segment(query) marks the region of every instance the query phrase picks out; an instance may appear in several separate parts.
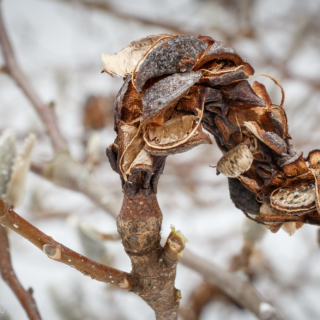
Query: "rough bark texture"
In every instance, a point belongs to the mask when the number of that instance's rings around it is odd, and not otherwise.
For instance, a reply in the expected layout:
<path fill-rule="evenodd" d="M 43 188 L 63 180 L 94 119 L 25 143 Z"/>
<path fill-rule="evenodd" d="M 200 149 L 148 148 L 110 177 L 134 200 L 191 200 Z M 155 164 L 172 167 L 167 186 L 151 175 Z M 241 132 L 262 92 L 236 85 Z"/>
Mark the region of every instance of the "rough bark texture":
<path fill-rule="evenodd" d="M 125 193 L 121 211 L 117 220 L 118 231 L 121 236 L 124 248 L 131 260 L 132 264 L 132 274 L 135 280 L 135 286 L 132 290 L 138 295 L 155 311 L 157 319 L 162 319 L 171 320 L 177 319 L 177 312 L 179 304 L 179 299 L 174 284 L 178 259 L 173 252 L 173 257 L 167 252 L 174 250 L 170 247 L 167 251 L 163 249 L 160 244 L 160 233 L 162 221 L 162 214 L 157 201 L 155 194 L 146 195 L 139 191 L 138 193 L 130 197 Z M 182 246 L 179 251 L 183 250 Z"/>

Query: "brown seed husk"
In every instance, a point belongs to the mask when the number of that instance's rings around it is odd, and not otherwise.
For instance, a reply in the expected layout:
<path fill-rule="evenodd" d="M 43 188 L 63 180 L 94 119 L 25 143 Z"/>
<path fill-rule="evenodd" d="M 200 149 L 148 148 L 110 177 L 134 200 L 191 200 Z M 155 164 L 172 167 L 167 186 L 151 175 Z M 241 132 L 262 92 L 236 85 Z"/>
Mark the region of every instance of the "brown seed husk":
<path fill-rule="evenodd" d="M 287 187 L 278 188 L 271 194 L 270 201 L 271 206 L 275 209 L 297 214 L 302 213 L 308 212 L 311 210 L 315 209 L 315 198 L 316 200 L 315 186 L 310 184 L 309 182 L 305 182 L 298 185 Z"/>
<path fill-rule="evenodd" d="M 238 176 L 246 171 L 250 168 L 253 161 L 253 157 L 247 145 L 243 144 L 239 144 L 239 145 L 232 149 L 220 159 L 217 165 L 217 172 L 221 172 L 223 174 L 228 177 L 234 178 Z"/>

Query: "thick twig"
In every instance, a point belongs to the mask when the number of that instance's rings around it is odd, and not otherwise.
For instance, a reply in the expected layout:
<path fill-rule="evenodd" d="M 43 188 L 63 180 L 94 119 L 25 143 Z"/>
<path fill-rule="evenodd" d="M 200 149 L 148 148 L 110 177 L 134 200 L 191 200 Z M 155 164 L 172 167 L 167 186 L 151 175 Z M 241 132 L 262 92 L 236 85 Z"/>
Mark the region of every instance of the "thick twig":
<path fill-rule="evenodd" d="M 2 11 L 0 7 L 0 42 L 5 62 L 5 70 L 22 90 L 27 97 L 35 108 L 37 112 L 44 124 L 51 139 L 55 151 L 59 151 L 67 149 L 67 145 L 60 133 L 56 122 L 55 115 L 53 111 L 49 106 L 45 104 L 37 94 L 18 65 L 15 58 L 12 46 L 8 37 L 4 24 L 2 16 Z"/>
<path fill-rule="evenodd" d="M 131 290 L 134 282 L 132 275 L 101 264 L 91 260 L 77 253 L 57 242 L 26 221 L 5 204 L 1 198 L 0 201 L 0 224 L 9 228 L 24 237 L 40 249 L 51 259 L 63 263 L 72 267 L 95 280 L 115 285 L 123 289 Z"/>
<path fill-rule="evenodd" d="M 0 269 L 1 275 L 4 281 L 8 284 L 19 300 L 21 304 L 25 310 L 30 320 L 41 320 L 41 317 L 37 309 L 36 303 L 32 296 L 30 292 L 25 290 L 20 283 L 12 267 L 11 259 L 10 254 L 9 242 L 6 229 L 5 227 L 0 226 Z"/>
<path fill-rule="evenodd" d="M 188 250 L 184 250 L 184 255 L 181 262 L 188 267 L 200 273 L 206 280 L 215 285 L 225 292 L 226 294 L 240 305 L 251 311 L 261 320 L 277 320 L 284 319 L 276 310 L 275 308 L 268 303 L 264 301 L 254 288 L 249 282 L 244 281 L 235 275 L 218 267 L 210 262 L 194 254 Z"/>

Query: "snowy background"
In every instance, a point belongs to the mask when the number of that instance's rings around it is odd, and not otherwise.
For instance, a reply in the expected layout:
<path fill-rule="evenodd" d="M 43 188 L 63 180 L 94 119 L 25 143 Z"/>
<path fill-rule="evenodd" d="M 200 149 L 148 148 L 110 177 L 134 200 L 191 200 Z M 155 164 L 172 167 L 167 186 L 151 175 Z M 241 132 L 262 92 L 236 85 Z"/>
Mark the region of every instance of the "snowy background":
<path fill-rule="evenodd" d="M 85 159 L 85 144 L 93 132 L 83 129 L 83 112 L 85 101 L 91 95 L 114 98 L 123 80 L 99 73 L 102 69 L 101 52 L 112 54 L 133 40 L 152 34 L 181 32 L 197 35 L 209 35 L 216 39 L 228 42 L 253 65 L 257 73 L 267 73 L 278 79 L 286 91 L 285 108 L 288 116 L 290 133 L 297 151 L 303 151 L 306 156 L 310 150 L 319 148 L 320 132 L 320 58 L 320 1 L 279 0 L 214 0 L 210 1 L 182 0 L 113 0 L 100 2 L 107 5 L 104 10 L 95 8 L 92 1 L 48 0 L 2 0 L 3 13 L 8 32 L 12 40 L 17 59 L 36 90 L 46 103 L 53 102 L 61 131 L 68 141 L 72 156 L 79 161 Z M 231 259 L 241 251 L 242 243 L 241 231 L 245 217 L 233 205 L 229 197 L 226 177 L 215 175 L 215 170 L 208 166 L 216 164 L 222 154 L 217 147 L 208 145 L 198 147 L 186 153 L 169 157 L 159 184 L 158 197 L 164 216 L 162 234 L 164 238 L 170 233 L 170 223 L 183 232 L 189 240 L 188 248 L 228 270 Z M 27 241 L 16 234 L 10 233 L 11 248 L 14 269 L 25 288 L 32 287 L 43 320 L 77 320 L 84 319 L 145 320 L 154 319 L 153 311 L 137 296 L 92 280 L 69 267 L 52 261 Z M 320 288 L 320 253 L 317 243 L 317 226 L 304 226 L 290 238 L 281 228 L 276 235 L 268 231 L 258 247 L 254 286 L 289 319 L 295 320 L 320 318 L 319 292 Z M 82 195 L 56 186 L 29 172 L 24 204 L 16 211 L 44 232 L 75 251 L 86 254 L 76 227 L 77 221 L 86 221 L 105 233 L 116 232 L 115 220 Z M 8 76 L 0 73 L 0 131 L 11 127 L 16 134 L 19 147 L 30 131 L 37 134 L 37 142 L 32 159 L 39 163 L 51 160 L 53 153 L 50 142 L 37 115 L 27 99 Z M 111 170 L 104 150 L 116 138 L 111 124 L 99 131 L 101 142 L 101 161 L 93 173 L 94 177 L 121 200 L 122 196 L 119 177 Z M 236 319 L 256 319 L 252 314 L 233 305 L 212 301 L 203 311 L 201 320 Z M 0 315 L 0 319 L 27 320 L 23 309 L 11 291 L 0 278 Z M 130 272 L 130 262 L 119 242 L 106 242 L 97 249 L 104 262 L 122 270 Z M 187 302 L 191 293 L 201 282 L 201 276 L 179 264 L 175 286 L 183 291 L 181 305 Z M 275 103 L 280 103 L 280 91 L 269 78 L 255 78 L 265 84 Z M 4 62 L 0 53 L 0 66 Z"/>

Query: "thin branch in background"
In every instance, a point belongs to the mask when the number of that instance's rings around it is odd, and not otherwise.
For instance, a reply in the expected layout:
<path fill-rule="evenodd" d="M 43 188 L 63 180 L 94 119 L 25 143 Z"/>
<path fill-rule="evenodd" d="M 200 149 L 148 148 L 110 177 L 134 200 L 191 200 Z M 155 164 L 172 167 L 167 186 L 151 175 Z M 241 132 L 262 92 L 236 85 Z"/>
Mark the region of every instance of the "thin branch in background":
<path fill-rule="evenodd" d="M 2 10 L 0 6 L 0 42 L 5 62 L 5 66 L 4 69 L 11 77 L 22 90 L 28 98 L 35 108 L 37 112 L 45 126 L 54 148 L 56 152 L 60 151 L 67 150 L 67 145 L 58 128 L 54 112 L 47 104 L 45 104 L 37 94 L 18 65 L 15 58 L 13 49 L 6 31 L 3 20 L 2 15 Z"/>
<path fill-rule="evenodd" d="M 188 250 L 184 250 L 184 255 L 181 262 L 186 266 L 200 273 L 208 281 L 222 290 L 232 299 L 247 309 L 253 312 L 259 319 L 264 320 L 266 319 L 271 320 L 277 320 L 284 319 L 275 308 L 265 301 L 249 282 L 243 280 L 239 277 L 227 271 L 220 268 L 209 261 L 198 256 Z"/>
<path fill-rule="evenodd" d="M 0 198 L 0 223 L 5 226 L 24 237 L 41 250 L 51 259 L 65 264 L 72 267 L 95 280 L 114 285 L 120 288 L 129 290 L 132 288 L 134 280 L 131 274 L 106 266 L 91 260 L 77 253 L 55 241 L 25 220 L 6 205 L 4 201 Z"/>
<path fill-rule="evenodd" d="M 146 18 L 142 16 L 136 16 L 120 11 L 115 7 L 111 5 L 106 1 L 102 1 L 80 0 L 59 0 L 59 1 L 77 5 L 81 5 L 88 8 L 93 9 L 97 9 L 104 12 L 110 14 L 115 17 L 125 21 L 128 23 L 128 21 L 135 21 L 147 27 L 152 27 L 163 28 L 171 31 L 175 34 L 183 34 L 187 31 L 175 24 L 171 24 L 170 22 L 155 21 L 151 19 Z M 188 31 L 188 34 L 191 35 L 198 36 L 197 32 Z"/>
<path fill-rule="evenodd" d="M 11 261 L 10 252 L 9 242 L 6 228 L 0 225 L 0 269 L 1 275 L 3 279 L 10 287 L 18 299 L 25 310 L 30 320 L 41 320 L 41 317 L 37 309 L 36 303 L 32 296 L 32 292 L 30 289 L 27 291 L 23 288 L 18 279 L 13 269 Z"/>

